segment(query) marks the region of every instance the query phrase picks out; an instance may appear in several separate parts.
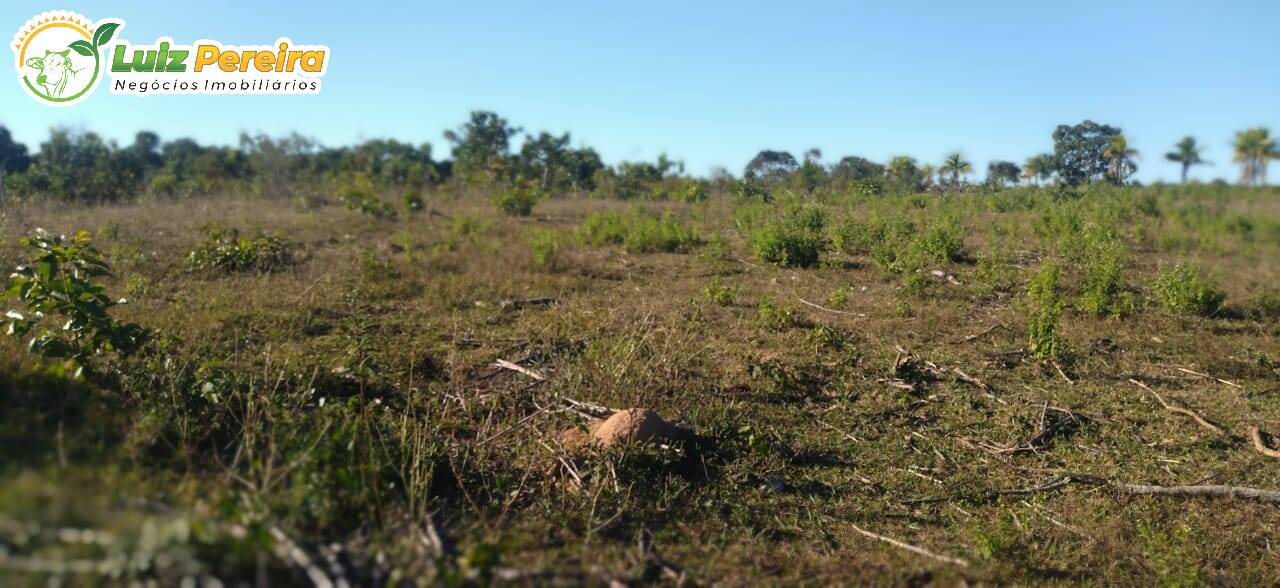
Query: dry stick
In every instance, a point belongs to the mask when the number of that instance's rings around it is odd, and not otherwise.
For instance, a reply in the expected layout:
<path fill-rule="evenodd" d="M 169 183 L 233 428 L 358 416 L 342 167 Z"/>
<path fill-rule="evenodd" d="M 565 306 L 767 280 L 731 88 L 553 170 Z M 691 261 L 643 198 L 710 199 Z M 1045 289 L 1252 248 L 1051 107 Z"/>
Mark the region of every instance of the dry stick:
<path fill-rule="evenodd" d="M 1058 374 L 1070 385 L 1074 385 L 1075 383 L 1072 379 L 1067 376 L 1060 366 L 1056 360 L 1052 361 L 1052 362 Z"/>
<path fill-rule="evenodd" d="M 1244 388 L 1240 385 L 1233 382 L 1188 369 L 1180 367 L 1176 367 L 1177 370 L 1186 373 L 1209 379 L 1222 383 L 1226 385 L 1240 389 Z"/>
<path fill-rule="evenodd" d="M 544 381 L 546 377 L 532 370 L 523 367 L 515 363 L 500 359 L 495 361 L 494 366 L 517 372 L 539 381 Z"/>
<path fill-rule="evenodd" d="M 1274 458 L 1280 458 L 1280 452 L 1268 446 L 1264 441 L 1260 428 L 1256 426 L 1251 426 L 1248 431 L 1255 450 L 1263 455 Z"/>
<path fill-rule="evenodd" d="M 1105 487 L 1121 493 L 1133 495 L 1249 499 L 1263 502 L 1280 504 L 1280 491 L 1225 485 L 1201 485 L 1161 486 L 1116 482 L 1088 475 L 1076 474 L 1055 479 L 1041 485 L 1029 488 L 989 491 L 981 495 L 971 496 L 976 498 L 1011 495 L 1023 495 L 1047 492 L 1063 488 L 1071 484 L 1079 484 Z M 920 504 L 942 502 L 967 496 L 953 496 L 951 497 L 938 497 L 903 501 L 903 504 Z"/>
<path fill-rule="evenodd" d="M 1226 435 L 1223 430 L 1205 419 L 1197 413 L 1189 409 L 1168 404 L 1160 395 L 1147 385 L 1134 378 L 1129 378 L 1130 382 L 1138 386 L 1152 394 L 1159 403 L 1168 411 L 1172 413 L 1185 415 L 1191 418 L 1198 424 L 1204 428 L 1220 435 Z"/>
<path fill-rule="evenodd" d="M 838 310 L 824 307 L 799 297 L 796 297 L 798 301 L 808 306 L 824 311 L 841 315 L 850 315 L 854 316 L 865 317 L 865 314 Z"/>
<path fill-rule="evenodd" d="M 963 567 L 968 567 L 970 563 L 965 560 L 958 558 L 936 554 L 922 548 L 899 541 L 892 538 L 867 531 L 851 523 L 851 527 L 856 531 L 864 536 L 884 542 L 917 554 L 943 562 Z"/>

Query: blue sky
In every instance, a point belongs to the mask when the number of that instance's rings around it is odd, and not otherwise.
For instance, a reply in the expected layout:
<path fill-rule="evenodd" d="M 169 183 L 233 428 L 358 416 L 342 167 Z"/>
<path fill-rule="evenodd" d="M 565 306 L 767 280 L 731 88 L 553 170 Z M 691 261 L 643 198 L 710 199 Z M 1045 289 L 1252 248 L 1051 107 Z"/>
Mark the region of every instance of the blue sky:
<path fill-rule="evenodd" d="M 116 96 L 102 86 L 88 101 L 66 109 L 52 109 L 27 98 L 15 79 L 0 85 L 0 123 L 34 148 L 54 125 L 92 130 L 124 142 L 138 129 L 153 129 L 166 138 L 189 136 L 210 143 L 233 143 L 241 131 L 276 133 L 298 131 L 332 146 L 380 136 L 434 144 L 440 154 L 448 150 L 440 132 L 458 125 L 472 109 L 493 109 L 528 130 L 571 131 L 575 142 L 597 148 L 608 162 L 668 154 L 699 175 L 718 165 L 736 172 L 762 147 L 800 152 L 817 146 L 829 162 L 850 153 L 881 161 L 902 153 L 933 164 L 958 149 L 982 172 L 990 159 L 1021 160 L 1050 148 L 1053 126 L 1088 118 L 1122 127 L 1140 154 L 1138 180 L 1175 179 L 1179 170 L 1162 156 L 1184 134 L 1197 136 L 1214 165 L 1195 169 L 1192 177 L 1236 179 L 1229 144 L 1235 130 L 1261 124 L 1280 134 L 1280 1 L 1130 2 L 751 2 L 550 2 L 313 2 L 288 6 L 242 1 L 171 3 L 133 1 L 48 3 L 6 0 L 0 8 L 0 34 L 6 41 L 29 17 L 48 9 L 74 10 L 92 18 L 119 17 L 128 22 L 119 37 L 143 44 L 165 34 L 182 43 L 206 37 L 232 44 L 265 44 L 287 35 L 297 43 L 330 45 L 333 56 L 319 96 Z"/>

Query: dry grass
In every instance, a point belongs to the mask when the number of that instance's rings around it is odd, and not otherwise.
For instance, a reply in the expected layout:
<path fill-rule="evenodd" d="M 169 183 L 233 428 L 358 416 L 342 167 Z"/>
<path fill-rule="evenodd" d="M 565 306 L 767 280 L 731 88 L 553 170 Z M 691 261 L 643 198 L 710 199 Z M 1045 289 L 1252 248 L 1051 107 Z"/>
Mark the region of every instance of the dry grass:
<path fill-rule="evenodd" d="M 1046 191 L 827 201 L 830 223 L 892 213 L 927 223 L 948 216 L 964 228 L 966 260 L 929 264 L 958 283 L 926 274 L 922 285 L 879 269 L 869 257 L 827 253 L 818 269 L 776 268 L 756 261 L 727 196 L 697 205 L 656 205 L 695 227 L 706 244 L 688 253 L 633 254 L 575 243 L 572 229 L 592 211 L 628 209 L 616 202 L 557 200 L 540 203 L 531 219 L 502 218 L 482 198 L 434 200 L 436 214 L 381 221 L 331 205 L 304 211 L 282 202 L 234 199 L 79 208 L 33 207 L 7 211 L 0 224 L 5 262 L 19 261 L 16 237 L 37 226 L 56 231 L 91 229 L 116 270 L 108 289 L 133 300 L 118 313 L 164 334 L 163 362 L 122 364 L 128 376 L 92 389 L 38 380 L 48 393 L 95 399 L 14 410 L 3 423 L 32 418 L 5 453 L 0 535 L 8 553 L 48 560 L 68 553 L 14 535 L 17 528 L 98 528 L 127 536 L 146 520 L 207 521 L 207 525 L 277 524 L 313 555 L 336 544 L 360 581 L 392 581 L 439 563 L 421 538 L 433 524 L 456 543 L 458 572 L 482 579 L 482 544 L 501 554 L 500 576 L 594 582 L 671 583 L 681 572 L 696 583 L 937 583 L 1261 584 L 1274 582 L 1280 563 L 1269 537 L 1280 519 L 1275 506 L 1248 501 L 1126 495 L 1098 485 L 1067 485 L 1040 493 L 1000 494 L 1075 475 L 1155 485 L 1220 484 L 1280 489 L 1278 463 L 1253 449 L 1247 429 L 1280 432 L 1280 326 L 1252 302 L 1280 284 L 1280 193 L 1207 189 L 1112 191 L 1054 204 Z M 1076 238 L 1036 235 L 1037 219 L 1066 212 L 1118 228 L 1131 262 L 1122 276 L 1139 303 L 1122 318 L 1098 318 L 1068 308 L 1059 329 L 1069 352 L 1054 362 L 1027 355 L 1025 285 L 1044 258 L 1062 259 L 1066 302 L 1074 301 L 1088 257 L 1073 254 Z M 558 447 L 556 433 L 584 420 L 566 399 L 613 408 L 646 407 L 700 435 L 701 442 L 680 448 L 571 451 Z M 298 263 L 283 271 L 211 274 L 188 271 L 185 257 L 210 224 L 277 233 L 298 244 Z M 1212 317 L 1176 316 L 1149 302 L 1144 289 L 1162 268 L 1182 259 L 1199 263 L 1228 295 L 1225 310 Z M 193 569 L 233 576 L 245 570 L 223 542 L 194 540 Z M 34 361 L 6 342 L 11 374 L 5 403 L 26 402 Z M 539 230 L 562 236 L 554 265 L 534 265 L 528 239 Z M 1222 436 L 1166 410 L 1131 377 L 1225 430 Z M 977 261 L 1006 252 L 1010 284 L 988 284 Z M 859 529 L 970 564 L 946 563 L 870 537 Z M 710 301 L 704 291 L 712 280 L 737 289 L 732 301 Z M 502 300 L 550 297 L 557 303 L 504 309 Z M 546 377 L 543 383 L 492 363 L 513 361 Z M 5 567 L 15 581 L 40 584 L 47 575 Z M 1221 228 L 1237 217 L 1253 222 L 1250 232 Z M 297 565 L 285 562 L 277 577 L 299 579 Z M 96 489 L 87 500 L 67 484 Z"/>

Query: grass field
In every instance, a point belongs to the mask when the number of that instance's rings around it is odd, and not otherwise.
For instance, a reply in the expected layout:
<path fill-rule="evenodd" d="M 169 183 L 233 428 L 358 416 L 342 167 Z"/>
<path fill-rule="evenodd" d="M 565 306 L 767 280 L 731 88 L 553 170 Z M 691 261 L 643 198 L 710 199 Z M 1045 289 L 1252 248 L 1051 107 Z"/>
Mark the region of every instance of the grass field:
<path fill-rule="evenodd" d="M 360 585 L 377 583 L 660 584 L 996 584 L 1270 585 L 1280 577 L 1277 504 L 1251 498 L 1140 494 L 1135 486 L 1223 485 L 1280 491 L 1280 461 L 1256 449 L 1249 428 L 1280 434 L 1280 190 L 1215 186 L 1118 188 L 1100 186 L 1078 192 L 1031 188 L 906 196 L 833 195 L 748 202 L 720 192 L 693 204 L 554 199 L 537 203 L 530 217 L 503 216 L 484 195 L 428 194 L 426 211 L 384 219 L 329 203 L 234 197 L 97 206 L 18 205 L 0 218 L 0 258 L 11 267 L 30 257 L 18 240 L 38 227 L 61 233 L 88 230 L 114 272 L 103 281 L 113 298 L 129 299 L 111 313 L 154 331 L 148 346 L 128 357 L 97 357 L 94 376 L 74 381 L 6 337 L 0 379 L 0 576 L 7 585 L 219 578 L 227 585 L 301 583 L 324 576 Z M 694 435 L 673 443 L 564 446 L 561 431 L 585 425 L 593 407 L 651 409 Z M 208 241 L 229 228 L 242 240 Z M 1207 423 L 1161 406 L 1188 408 Z M 534 374 L 494 366 L 502 359 Z"/>

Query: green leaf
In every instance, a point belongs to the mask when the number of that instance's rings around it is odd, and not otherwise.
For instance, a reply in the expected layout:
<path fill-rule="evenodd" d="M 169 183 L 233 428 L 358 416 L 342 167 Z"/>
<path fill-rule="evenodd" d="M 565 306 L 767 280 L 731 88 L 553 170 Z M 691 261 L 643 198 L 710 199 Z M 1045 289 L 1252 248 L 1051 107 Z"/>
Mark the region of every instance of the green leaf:
<path fill-rule="evenodd" d="M 101 47 L 109 42 L 120 25 L 117 23 L 107 23 L 99 26 L 93 36 L 93 41 L 94 45 Z"/>
<path fill-rule="evenodd" d="M 68 46 L 82 56 L 92 56 L 95 52 L 95 48 L 87 42 L 83 40 L 76 40 Z"/>

